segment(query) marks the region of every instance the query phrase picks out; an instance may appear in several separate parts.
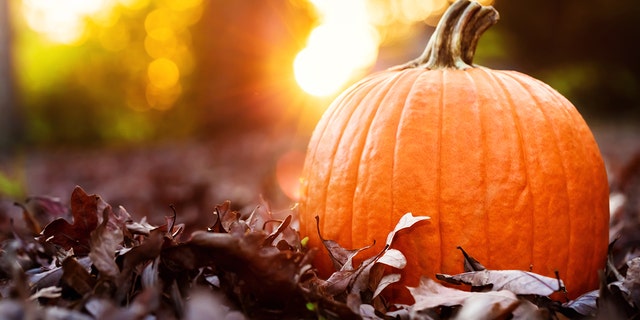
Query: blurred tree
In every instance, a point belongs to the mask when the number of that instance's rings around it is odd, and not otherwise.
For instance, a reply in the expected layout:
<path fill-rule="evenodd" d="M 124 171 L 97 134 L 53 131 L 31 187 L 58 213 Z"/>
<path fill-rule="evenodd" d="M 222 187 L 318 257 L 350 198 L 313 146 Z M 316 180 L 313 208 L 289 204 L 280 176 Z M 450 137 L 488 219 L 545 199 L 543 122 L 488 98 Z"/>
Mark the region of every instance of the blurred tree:
<path fill-rule="evenodd" d="M 21 123 L 14 94 L 12 53 L 10 44 L 12 36 L 12 30 L 10 22 L 9 7 L 9 1 L 1 1 L 0 4 L 0 152 L 19 142 Z"/>
<path fill-rule="evenodd" d="M 118 141 L 147 141 L 159 137 L 187 137 L 199 132 L 209 135 L 234 129 L 273 128 L 290 125 L 303 119 L 312 127 L 328 101 L 310 101 L 295 82 L 292 63 L 296 55 L 305 45 L 310 32 L 318 21 L 312 2 L 307 0 L 209 0 L 143 0 L 95 1 L 91 3 L 111 6 L 76 18 L 84 27 L 76 43 L 53 43 L 45 39 L 46 31 L 63 31 L 67 29 L 36 24 L 52 10 L 48 0 L 0 1 L 0 78 L 0 143 L 15 138 L 15 100 L 20 101 L 28 135 L 33 142 L 90 144 Z M 501 21 L 484 35 L 479 46 L 476 62 L 491 67 L 519 70 L 547 82 L 573 101 L 584 114 L 627 117 L 631 115 L 640 116 L 640 62 L 632 45 L 640 36 L 635 20 L 640 10 L 633 0 L 622 0 L 612 3 L 601 0 L 538 0 L 518 1 L 496 0 L 495 5 L 501 15 Z M 417 56 L 423 49 L 432 27 L 412 21 L 395 27 L 404 32 L 393 32 L 394 25 L 380 24 L 381 35 L 388 36 L 378 58 L 389 62 L 374 67 L 387 67 Z M 13 46 L 17 93 L 12 98 L 8 47 L 9 18 L 6 6 L 12 2 L 23 11 L 31 6 L 42 5 L 36 15 L 18 11 L 13 22 L 17 26 Z M 369 0 L 369 5 L 374 2 L 398 7 L 395 0 Z M 66 5 L 80 5 L 89 1 L 61 1 Z M 58 13 L 69 13 L 55 6 Z M 317 115 L 308 113 L 315 107 Z M 379 10 L 383 16 L 390 10 Z"/>
<path fill-rule="evenodd" d="M 42 1 L 17 1 L 16 22 L 19 31 L 13 44 L 16 49 L 16 62 L 18 93 L 23 103 L 30 143 L 90 145 L 126 142 L 147 142 L 157 138 L 188 136 L 197 122 L 189 96 L 192 81 L 190 76 L 195 64 L 191 48 L 191 27 L 201 17 L 202 1 L 150 0 L 76 2 L 62 1 L 51 8 L 49 2 Z"/>
<path fill-rule="evenodd" d="M 636 43 L 640 37 L 640 29 L 636 21 L 640 15 L 640 7 L 635 0 L 608 1 L 604 0 L 563 0 L 513 1 L 497 0 L 495 6 L 501 14 L 501 21 L 491 30 L 499 34 L 503 42 L 503 50 L 507 52 L 500 60 L 503 67 L 517 69 L 545 81 L 568 97 L 585 114 L 599 118 L 620 119 L 628 117 L 640 118 L 640 61 Z"/>
<path fill-rule="evenodd" d="M 305 1 L 276 0 L 272 1 L 237 0 L 216 0 L 207 2 L 202 17 L 194 33 L 194 47 L 198 62 L 195 79 L 199 117 L 203 124 L 203 129 L 208 135 L 218 130 L 228 130 L 272 127 L 276 128 L 298 116 L 304 106 L 302 94 L 293 77 L 293 61 L 296 54 L 303 48 L 312 23 L 310 5 Z"/>

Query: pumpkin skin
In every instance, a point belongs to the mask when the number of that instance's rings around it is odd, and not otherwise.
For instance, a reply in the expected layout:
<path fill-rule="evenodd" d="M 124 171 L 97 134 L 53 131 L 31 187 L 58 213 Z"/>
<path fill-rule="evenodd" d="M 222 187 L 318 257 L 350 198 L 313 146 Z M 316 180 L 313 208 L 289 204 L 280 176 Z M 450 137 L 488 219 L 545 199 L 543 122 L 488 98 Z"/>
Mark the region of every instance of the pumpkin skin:
<path fill-rule="evenodd" d="M 403 214 L 426 215 L 432 219 L 397 235 L 394 246 L 407 256 L 407 265 L 401 272 L 402 280 L 390 296 L 407 302 L 397 290 L 403 286 L 417 286 L 422 275 L 434 278 L 436 273 L 454 274 L 463 272 L 463 257 L 456 248 L 460 246 L 489 269 L 529 270 L 553 278 L 557 269 L 572 299 L 598 286 L 598 270 L 604 268 L 608 242 L 608 184 L 604 164 L 592 133 L 576 109 L 566 98 L 544 83 L 520 72 L 495 70 L 463 63 L 440 63 L 431 59 L 431 63 L 410 64 L 371 75 L 346 90 L 332 103 L 318 124 L 310 140 L 303 170 L 299 215 L 301 236 L 309 236 L 309 246 L 323 248 L 318 229 L 323 238 L 334 240 L 346 248 L 359 248 L 376 242 L 375 247 L 360 254 L 373 256 L 383 248 L 386 237 Z M 327 276 L 334 270 L 326 251 L 316 255 L 314 264 L 321 275 Z M 462 44 L 462 51 L 475 49 L 475 43 Z M 472 55 L 462 53 L 462 62 L 470 62 Z M 425 55 L 441 54 L 432 48 L 425 51 Z M 467 6 L 469 1 L 461 0 L 452 6 Z"/>

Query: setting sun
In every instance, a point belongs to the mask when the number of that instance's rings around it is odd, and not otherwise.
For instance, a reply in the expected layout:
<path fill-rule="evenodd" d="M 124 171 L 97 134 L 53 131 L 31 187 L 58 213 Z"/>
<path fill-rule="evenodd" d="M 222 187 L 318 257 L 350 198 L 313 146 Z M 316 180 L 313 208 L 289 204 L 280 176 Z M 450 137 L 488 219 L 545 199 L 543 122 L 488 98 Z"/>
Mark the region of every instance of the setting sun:
<path fill-rule="evenodd" d="M 374 29 L 366 26 L 349 26 L 345 28 L 339 25 L 322 25 L 314 29 L 309 38 L 309 45 L 299 53 L 294 62 L 294 70 L 296 79 L 301 87 L 307 92 L 316 96 L 327 96 L 333 94 L 346 84 L 357 72 L 364 70 L 373 64 L 377 55 L 377 35 Z"/>
<path fill-rule="evenodd" d="M 383 1 L 361 0 L 344 1 L 332 0 L 310 0 L 318 14 L 318 24 L 309 35 L 305 46 L 298 54 L 293 62 L 295 78 L 299 86 L 308 94 L 320 97 L 328 97 L 336 95 L 340 90 L 369 71 L 376 61 L 380 45 L 388 38 L 403 38 L 403 34 L 394 34 L 392 30 L 406 31 L 410 28 L 392 28 L 391 25 L 409 25 L 422 22 L 433 26 L 450 2 L 446 0 L 405 0 Z M 490 5 L 494 0 L 479 1 L 485 5 Z"/>
<path fill-rule="evenodd" d="M 379 41 L 378 35 L 374 27 L 369 24 L 366 5 L 366 1 L 354 1 L 344 2 L 332 0 L 334 1 L 318 1 L 314 3 L 321 17 L 320 23 L 310 34 L 305 48 L 299 52 L 294 61 L 294 71 L 297 82 L 304 91 L 315 96 L 329 96 L 334 94 L 347 84 L 349 80 L 367 70 L 376 60 Z"/>

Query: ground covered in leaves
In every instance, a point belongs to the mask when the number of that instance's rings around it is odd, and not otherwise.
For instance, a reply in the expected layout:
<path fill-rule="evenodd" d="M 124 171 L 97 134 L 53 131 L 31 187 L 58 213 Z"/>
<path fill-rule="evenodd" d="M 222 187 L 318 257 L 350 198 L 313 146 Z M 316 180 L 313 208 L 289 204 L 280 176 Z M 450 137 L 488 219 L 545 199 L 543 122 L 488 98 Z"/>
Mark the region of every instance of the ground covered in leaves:
<path fill-rule="evenodd" d="M 327 279 L 319 278 L 310 263 L 314 254 L 327 254 L 326 250 L 308 249 L 296 231 L 295 208 L 288 209 L 290 202 L 277 187 L 272 169 L 282 153 L 301 145 L 290 140 L 258 139 L 254 137 L 229 144 L 193 144 L 146 150 L 120 150 L 108 157 L 101 153 L 69 153 L 32 159 L 27 170 L 31 180 L 58 182 L 38 186 L 52 191 L 41 190 L 26 199 L 4 199 L 0 209 L 3 218 L 0 260 L 0 319 L 301 319 L 397 318 L 402 319 L 580 319 L 584 318 L 625 319 L 640 317 L 640 169 L 640 158 L 633 157 L 629 150 L 602 150 L 610 158 L 613 214 L 609 265 L 601 274 L 601 288 L 570 301 L 563 297 L 561 280 L 519 270 L 487 270 L 461 247 L 466 272 L 458 275 L 438 275 L 438 280 L 424 278 L 418 287 L 408 289 L 416 302 L 409 305 L 390 304 L 384 297 L 384 289 L 396 282 L 399 276 L 393 271 L 404 267 L 404 254 L 393 248 L 394 235 L 422 222 L 426 217 L 404 216 L 387 238 L 385 250 L 360 264 L 353 264 L 360 250 L 347 250 L 329 239 L 324 241 L 339 269 Z M 74 176 L 81 187 L 70 186 L 68 176 Z"/>

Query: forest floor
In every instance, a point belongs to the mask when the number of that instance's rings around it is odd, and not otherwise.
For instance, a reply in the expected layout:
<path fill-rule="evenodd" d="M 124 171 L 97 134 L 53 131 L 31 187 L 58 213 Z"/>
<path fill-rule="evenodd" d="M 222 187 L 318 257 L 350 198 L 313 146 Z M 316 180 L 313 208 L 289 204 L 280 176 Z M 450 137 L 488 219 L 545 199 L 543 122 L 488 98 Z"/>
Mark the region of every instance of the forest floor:
<path fill-rule="evenodd" d="M 109 203 L 115 206 L 123 205 L 135 218 L 147 217 L 151 222 L 159 223 L 166 215 L 172 215 L 169 205 L 174 205 L 178 212 L 178 221 L 187 225 L 209 223 L 200 213 L 210 211 L 225 200 L 230 200 L 235 209 L 248 213 L 264 198 L 274 210 L 286 210 L 295 202 L 283 190 L 282 183 L 295 183 L 291 173 L 278 183 L 278 161 L 284 157 L 290 160 L 283 169 L 295 173 L 299 168 L 308 140 L 294 135 L 248 133 L 207 141 L 182 141 L 132 147 L 75 149 L 68 148 L 31 150 L 15 157 L 0 157 L 0 172 L 16 180 L 25 196 L 43 195 L 59 197 L 64 203 L 75 186 L 80 186 L 89 193 L 99 194 Z M 640 153 L 640 126 L 611 123 L 591 126 L 607 164 L 611 181 L 615 180 L 622 168 Z M 22 211 L 12 204 L 25 199 L 12 199 L 0 193 L 0 212 L 4 227 L 11 217 L 16 221 Z"/>
<path fill-rule="evenodd" d="M 606 286 L 564 303 L 542 299 L 554 292 L 558 279 L 511 270 L 485 270 L 481 264 L 466 274 L 481 274 L 498 287 L 507 280 L 508 290 L 499 290 L 498 300 L 491 294 L 454 290 L 430 280 L 423 280 L 411 293 L 416 302 L 411 306 L 388 305 L 378 294 L 393 276 L 381 273 L 382 264 L 402 269 L 403 253 L 385 248 L 371 263 L 335 273 L 326 280 L 319 278 L 309 264 L 316 251 L 305 249 L 289 210 L 295 201 L 291 194 L 301 168 L 307 139 L 289 135 L 243 134 L 224 139 L 183 141 L 133 147 L 76 149 L 68 148 L 24 151 L 16 156 L 0 156 L 0 172 L 17 186 L 13 196 L 0 195 L 0 237 L 4 244 L 0 264 L 0 317 L 30 315 L 34 318 L 53 312 L 66 315 L 67 319 L 137 319 L 149 314 L 161 319 L 197 319 L 224 312 L 229 318 L 377 318 L 401 314 L 415 318 L 433 311 L 445 318 L 470 310 L 484 310 L 490 318 L 504 318 L 508 314 L 516 319 L 549 318 L 548 311 L 572 319 L 594 314 L 604 319 L 625 318 L 639 314 L 640 296 L 629 288 L 640 285 L 640 263 L 636 244 L 640 243 L 637 201 L 640 179 L 640 127 L 620 125 L 591 126 L 609 170 L 610 185 L 624 197 L 609 230 L 620 237 L 610 249 L 612 268 L 607 268 Z M 412 227 L 421 217 L 402 218 L 392 233 Z M 331 257 L 347 257 L 351 251 L 332 244 Z M 50 218 L 64 215 L 73 215 L 73 224 Z M 537 278 L 536 286 L 530 286 L 529 277 Z M 37 241 L 27 234 L 43 234 Z M 245 220 L 241 220 L 232 210 L 238 210 Z M 116 210 L 104 209 L 107 203 Z M 524 292 L 517 298 L 513 292 Z M 532 295 L 541 299 L 527 300 Z M 63 206 L 71 206 L 70 214 Z"/>

